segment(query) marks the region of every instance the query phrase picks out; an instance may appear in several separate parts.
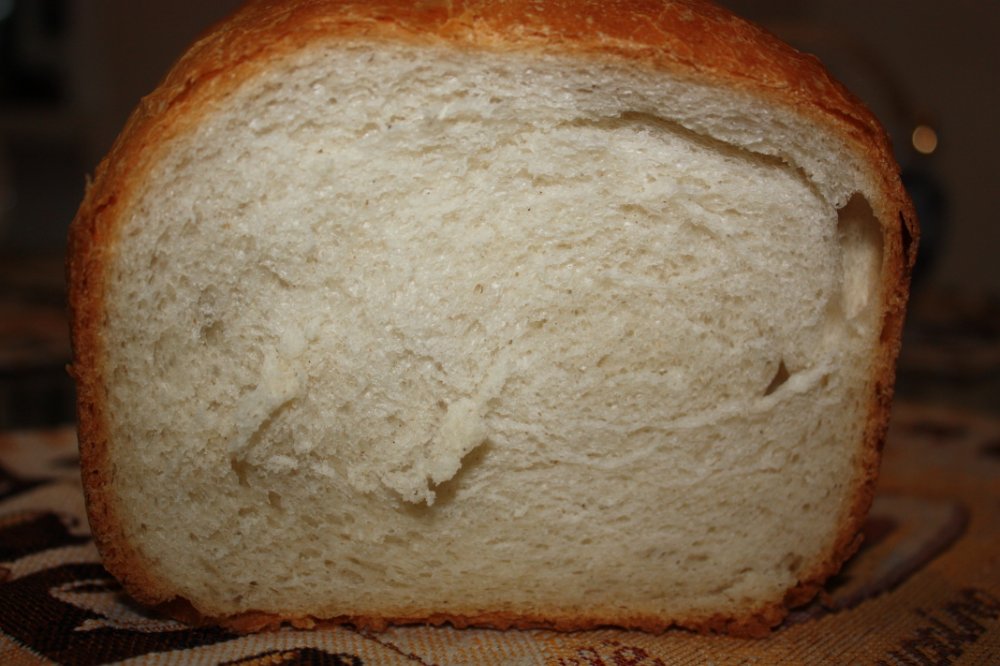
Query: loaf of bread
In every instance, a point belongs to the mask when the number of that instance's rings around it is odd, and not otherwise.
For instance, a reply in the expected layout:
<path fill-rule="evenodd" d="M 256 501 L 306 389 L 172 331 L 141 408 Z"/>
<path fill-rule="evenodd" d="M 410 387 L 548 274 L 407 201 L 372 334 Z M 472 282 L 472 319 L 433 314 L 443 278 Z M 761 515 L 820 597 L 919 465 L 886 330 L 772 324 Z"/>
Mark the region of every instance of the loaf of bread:
<path fill-rule="evenodd" d="M 607 625 L 658 631 L 674 626 L 747 635 L 764 633 L 815 592 L 856 548 L 878 469 L 917 229 L 884 133 L 870 113 L 811 59 L 715 6 L 682 0 L 319 0 L 252 3 L 197 41 L 135 112 L 89 186 L 71 230 L 69 266 L 82 467 L 91 525 L 106 566 L 136 599 L 182 617 L 247 630 L 325 622 L 376 628 L 402 623 L 579 629 Z"/>

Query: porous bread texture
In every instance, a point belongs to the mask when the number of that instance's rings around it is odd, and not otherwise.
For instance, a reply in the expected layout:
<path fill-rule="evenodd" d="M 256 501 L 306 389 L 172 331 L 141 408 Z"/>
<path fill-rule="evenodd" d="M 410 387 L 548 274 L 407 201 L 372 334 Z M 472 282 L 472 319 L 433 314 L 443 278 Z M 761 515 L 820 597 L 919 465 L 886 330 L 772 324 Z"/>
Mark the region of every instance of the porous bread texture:
<path fill-rule="evenodd" d="M 759 99 L 617 61 L 380 44 L 320 42 L 264 67 L 163 146 L 125 212 L 107 276 L 103 358 L 113 482 L 106 491 L 147 576 L 209 617 L 257 611 L 283 616 L 396 618 L 505 616 L 630 625 L 698 625 L 718 616 L 738 618 L 781 602 L 789 588 L 825 569 L 856 499 L 880 318 L 882 233 L 867 202 L 875 195 L 860 157 L 835 136 Z"/>

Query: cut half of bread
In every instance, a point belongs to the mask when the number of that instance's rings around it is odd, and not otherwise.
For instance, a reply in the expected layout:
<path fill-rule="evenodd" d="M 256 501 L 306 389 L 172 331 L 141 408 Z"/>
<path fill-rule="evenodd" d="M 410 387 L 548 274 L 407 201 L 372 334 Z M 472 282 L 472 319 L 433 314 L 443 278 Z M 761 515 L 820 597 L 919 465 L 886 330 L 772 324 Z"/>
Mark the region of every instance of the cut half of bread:
<path fill-rule="evenodd" d="M 755 636 L 780 622 L 788 607 L 808 600 L 855 549 L 877 474 L 917 228 L 884 133 L 873 117 L 814 61 L 728 13 L 698 1 L 254 2 L 199 40 L 136 111 L 91 183 L 71 230 L 69 268 L 82 469 L 93 532 L 106 566 L 135 598 L 183 616 L 245 629 L 339 621 L 372 628 L 410 622 L 577 629 L 608 625 L 659 631 L 672 625 Z"/>

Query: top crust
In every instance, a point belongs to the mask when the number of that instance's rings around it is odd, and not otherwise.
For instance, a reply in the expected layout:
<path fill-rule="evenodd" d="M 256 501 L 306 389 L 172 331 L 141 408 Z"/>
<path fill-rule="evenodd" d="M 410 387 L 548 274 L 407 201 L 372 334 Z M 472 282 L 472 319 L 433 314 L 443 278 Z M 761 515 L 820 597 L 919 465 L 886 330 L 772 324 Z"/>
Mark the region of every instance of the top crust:
<path fill-rule="evenodd" d="M 788 606 L 806 602 L 859 545 L 858 531 L 870 506 L 888 415 L 910 272 L 915 259 L 918 233 L 914 212 L 899 180 L 887 136 L 872 114 L 840 84 L 832 80 L 815 58 L 795 51 L 764 31 L 710 4 L 693 0 L 448 0 L 421 2 L 402 0 L 262 0 L 251 3 L 199 39 L 151 94 L 143 99 L 94 177 L 70 229 L 68 263 L 74 360 L 70 370 L 78 386 L 78 423 L 83 479 L 95 540 L 108 568 L 137 599 L 151 604 L 171 601 L 168 589 L 143 568 L 139 557 L 122 533 L 110 489 L 116 472 L 109 456 L 105 386 L 108 379 L 102 366 L 105 276 L 114 255 L 124 207 L 154 161 L 157 148 L 201 118 L 204 111 L 274 59 L 322 40 L 381 41 L 485 51 L 554 54 L 627 62 L 702 83 L 727 86 L 785 108 L 837 134 L 861 156 L 877 194 L 870 203 L 883 228 L 883 296 L 880 344 L 870 394 L 861 482 L 851 511 L 828 562 L 787 594 L 784 601 L 741 618 L 718 618 L 684 625 L 692 628 L 758 636 L 782 620 Z M 395 619 L 495 626 L 553 626 L 560 629 L 590 628 L 596 621 L 584 618 L 433 617 Z M 306 619 L 254 615 L 227 619 L 236 628 L 261 629 L 286 619 L 308 624 Z M 629 625 L 656 631 L 666 628 L 661 621 L 639 618 Z M 380 619 L 351 617 L 338 619 L 368 626 L 380 625 Z M 180 600 L 173 605 L 177 614 L 192 619 Z"/>

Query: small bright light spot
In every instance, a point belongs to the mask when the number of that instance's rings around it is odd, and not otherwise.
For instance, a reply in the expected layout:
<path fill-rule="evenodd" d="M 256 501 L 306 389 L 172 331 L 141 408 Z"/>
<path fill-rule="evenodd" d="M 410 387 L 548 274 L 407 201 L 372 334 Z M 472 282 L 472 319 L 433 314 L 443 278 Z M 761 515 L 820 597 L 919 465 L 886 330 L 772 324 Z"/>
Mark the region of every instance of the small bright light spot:
<path fill-rule="evenodd" d="M 927 125 L 918 125 L 913 131 L 911 138 L 913 147 L 920 153 L 925 155 L 929 155 L 935 152 L 938 146 L 938 136 L 935 130 L 931 127 Z"/>

